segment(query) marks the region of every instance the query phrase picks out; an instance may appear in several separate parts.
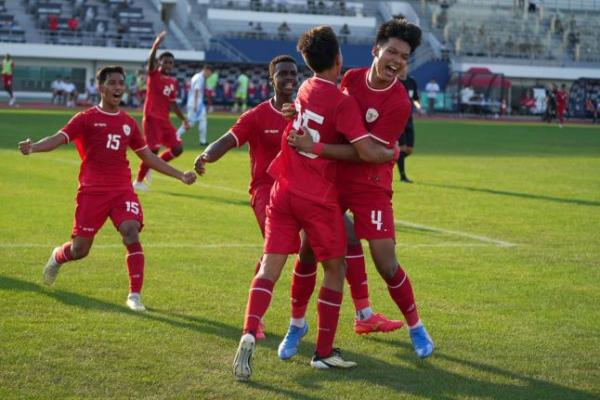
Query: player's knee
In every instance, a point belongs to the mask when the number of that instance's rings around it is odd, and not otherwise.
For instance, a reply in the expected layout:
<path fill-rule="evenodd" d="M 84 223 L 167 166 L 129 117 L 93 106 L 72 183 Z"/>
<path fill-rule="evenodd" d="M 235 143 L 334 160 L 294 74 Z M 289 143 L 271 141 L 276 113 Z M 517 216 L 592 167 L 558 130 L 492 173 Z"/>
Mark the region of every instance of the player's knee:
<path fill-rule="evenodd" d="M 119 231 L 122 236 L 124 244 L 127 245 L 139 242 L 139 230 L 140 226 L 137 221 L 126 221 L 119 227 Z"/>

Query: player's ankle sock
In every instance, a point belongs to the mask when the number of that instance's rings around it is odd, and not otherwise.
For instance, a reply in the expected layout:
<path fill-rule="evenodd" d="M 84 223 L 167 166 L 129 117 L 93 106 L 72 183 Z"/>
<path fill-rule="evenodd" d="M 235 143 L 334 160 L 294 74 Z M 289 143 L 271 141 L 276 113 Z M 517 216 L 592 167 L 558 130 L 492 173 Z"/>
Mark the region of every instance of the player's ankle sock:
<path fill-rule="evenodd" d="M 63 264 L 73 259 L 71 252 L 72 243 L 70 242 L 67 242 L 60 246 L 54 255 L 56 263 Z"/>
<path fill-rule="evenodd" d="M 368 320 L 373 314 L 371 307 L 366 307 L 356 311 L 355 318 L 357 320 Z"/>
<path fill-rule="evenodd" d="M 316 284 L 317 266 L 316 264 L 306 264 L 296 260 L 294 267 L 291 289 L 291 298 L 292 318 L 304 318 L 307 305 L 314 290 Z"/>
<path fill-rule="evenodd" d="M 339 318 L 340 309 L 343 297 L 343 293 L 322 287 L 320 291 L 317 305 L 318 319 L 318 324 L 316 350 L 316 354 L 321 357 L 329 355 L 332 351 Z"/>
<path fill-rule="evenodd" d="M 413 289 L 409 279 L 404 270 L 398 264 L 398 268 L 395 274 L 392 278 L 386 279 L 390 295 L 397 305 L 403 314 L 409 326 L 413 326 L 418 323 L 419 317 L 414 299 Z"/>
<path fill-rule="evenodd" d="M 168 149 L 161 153 L 159 157 L 163 160 L 163 161 L 168 162 L 175 158 L 176 156 L 172 153 L 171 149 Z"/>
<path fill-rule="evenodd" d="M 305 326 L 306 324 L 305 318 L 291 318 L 290 322 L 290 326 L 291 325 L 301 328 Z"/>
<path fill-rule="evenodd" d="M 150 168 L 144 163 L 142 163 L 139 168 L 136 179 L 137 182 L 143 182 Z"/>
<path fill-rule="evenodd" d="M 347 266 L 346 275 L 346 279 L 350 287 L 351 294 L 355 308 L 357 312 L 370 306 L 369 299 L 368 284 L 367 280 L 366 269 L 363 250 L 361 244 L 356 245 L 351 245 L 347 247 L 347 253 L 345 258 Z"/>
<path fill-rule="evenodd" d="M 249 333 L 255 336 L 260 322 L 261 321 L 269 306 L 271 301 L 274 284 L 273 282 L 267 279 L 254 278 L 250 288 L 247 306 L 245 315 L 244 334 Z"/>
<path fill-rule="evenodd" d="M 413 325 L 409 325 L 409 329 L 413 329 L 417 328 L 421 326 L 423 326 L 423 324 L 419 318 L 416 323 Z"/>
<path fill-rule="evenodd" d="M 144 256 L 143 249 L 140 243 L 133 243 L 126 246 L 127 250 L 126 259 L 130 285 L 129 289 L 130 293 L 140 293 L 143 285 L 144 269 Z"/>

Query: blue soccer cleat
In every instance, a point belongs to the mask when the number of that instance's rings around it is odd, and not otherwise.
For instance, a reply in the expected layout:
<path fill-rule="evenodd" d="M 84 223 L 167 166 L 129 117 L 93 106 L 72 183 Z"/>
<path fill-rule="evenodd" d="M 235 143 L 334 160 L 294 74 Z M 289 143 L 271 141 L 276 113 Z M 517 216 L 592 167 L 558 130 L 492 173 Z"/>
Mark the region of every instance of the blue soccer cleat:
<path fill-rule="evenodd" d="M 286 360 L 291 358 L 297 354 L 299 345 L 302 338 L 308 331 L 308 325 L 309 324 L 305 323 L 304 327 L 301 328 L 294 325 L 290 325 L 286 334 L 286 335 L 280 344 L 278 348 L 278 355 L 281 360 Z"/>
<path fill-rule="evenodd" d="M 413 345 L 414 350 L 418 357 L 425 358 L 431 355 L 434 349 L 434 344 L 431 338 L 423 325 L 416 327 L 409 330 L 410 337 Z"/>

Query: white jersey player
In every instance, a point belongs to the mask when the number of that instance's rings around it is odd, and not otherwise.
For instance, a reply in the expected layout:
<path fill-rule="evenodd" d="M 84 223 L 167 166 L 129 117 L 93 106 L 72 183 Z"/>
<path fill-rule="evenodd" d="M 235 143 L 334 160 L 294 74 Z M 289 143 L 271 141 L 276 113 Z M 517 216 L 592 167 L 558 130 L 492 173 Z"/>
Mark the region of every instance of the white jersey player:
<path fill-rule="evenodd" d="M 206 64 L 201 72 L 194 74 L 191 80 L 190 88 L 187 99 L 187 116 L 190 126 L 190 127 L 197 123 L 198 123 L 199 135 L 199 141 L 201 145 L 207 145 L 207 111 L 204 102 L 205 80 L 212 74 L 212 68 Z M 178 137 L 181 137 L 185 132 L 184 126 L 182 125 L 177 132 Z"/>

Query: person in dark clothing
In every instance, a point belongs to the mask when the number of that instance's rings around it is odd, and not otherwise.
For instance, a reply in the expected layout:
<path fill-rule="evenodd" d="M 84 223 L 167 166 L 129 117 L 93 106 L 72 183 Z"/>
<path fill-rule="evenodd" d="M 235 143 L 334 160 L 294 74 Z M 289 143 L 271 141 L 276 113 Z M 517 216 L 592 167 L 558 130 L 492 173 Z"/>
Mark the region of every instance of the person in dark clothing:
<path fill-rule="evenodd" d="M 405 159 L 412 154 L 414 146 L 414 137 L 415 133 L 412 115 L 408 119 L 405 129 L 398 142 L 401 150 L 397 163 L 401 182 L 408 183 L 412 183 L 412 181 L 407 177 L 405 167 Z M 398 78 L 405 88 L 411 100 L 413 107 L 413 111 L 421 109 L 420 100 L 416 81 L 412 77 L 408 76 L 408 67 L 398 74 Z"/>

